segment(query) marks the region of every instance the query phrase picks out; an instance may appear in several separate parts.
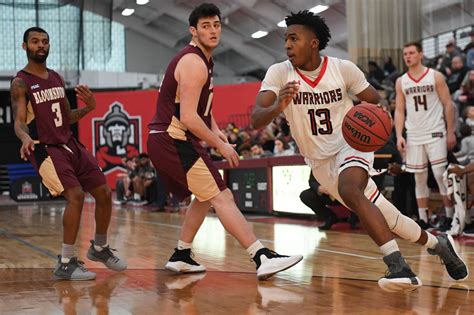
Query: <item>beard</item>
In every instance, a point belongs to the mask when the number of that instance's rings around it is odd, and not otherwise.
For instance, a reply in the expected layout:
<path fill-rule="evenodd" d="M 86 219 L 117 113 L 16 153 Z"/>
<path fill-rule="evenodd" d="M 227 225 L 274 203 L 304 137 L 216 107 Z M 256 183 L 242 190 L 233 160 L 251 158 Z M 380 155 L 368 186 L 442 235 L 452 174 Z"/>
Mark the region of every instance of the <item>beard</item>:
<path fill-rule="evenodd" d="M 49 50 L 44 50 L 45 54 L 44 55 L 40 55 L 34 52 L 27 47 L 26 50 L 27 53 L 27 57 L 35 62 L 40 63 L 44 63 L 46 60 L 49 54 Z"/>

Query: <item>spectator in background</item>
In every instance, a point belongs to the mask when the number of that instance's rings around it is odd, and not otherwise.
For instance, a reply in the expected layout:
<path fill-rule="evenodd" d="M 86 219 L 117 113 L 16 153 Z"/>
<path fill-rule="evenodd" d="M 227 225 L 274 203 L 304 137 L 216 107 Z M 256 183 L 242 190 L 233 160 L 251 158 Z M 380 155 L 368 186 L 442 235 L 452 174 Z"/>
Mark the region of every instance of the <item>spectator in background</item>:
<path fill-rule="evenodd" d="M 467 44 L 463 51 L 466 56 L 466 65 L 469 69 L 474 70 L 474 30 L 471 30 L 471 31 L 469 34 L 471 38 L 471 42 Z"/>
<path fill-rule="evenodd" d="M 474 161 L 474 136 L 471 127 L 468 125 L 464 125 L 459 129 L 462 137 L 461 142 L 461 149 L 457 152 L 453 153 L 459 164 L 463 165 L 467 165 L 472 161 Z"/>
<path fill-rule="evenodd" d="M 382 84 L 382 83 L 385 78 L 384 72 L 375 61 L 369 61 L 368 64 L 369 70 L 367 79 L 369 80 L 369 83 L 372 82 L 374 83 L 376 88 L 379 90 L 379 89 L 383 89 Z"/>
<path fill-rule="evenodd" d="M 398 71 L 397 70 L 393 62 L 391 57 L 387 57 L 385 58 L 384 69 L 383 67 L 385 78 L 394 72 Z"/>
<path fill-rule="evenodd" d="M 462 54 L 460 50 L 455 44 L 454 40 L 451 40 L 446 46 L 446 52 L 442 58 L 440 63 L 437 68 L 437 70 L 438 70 L 444 74 L 449 77 L 451 74 L 452 70 L 451 65 L 452 67 L 452 59 L 457 56 L 462 56 Z"/>
<path fill-rule="evenodd" d="M 452 95 L 458 90 L 461 88 L 461 85 L 469 69 L 465 66 L 464 65 L 463 61 L 461 56 L 456 56 L 452 58 L 451 65 L 451 69 L 450 73 L 446 79 L 450 94 Z"/>
<path fill-rule="evenodd" d="M 245 143 L 246 144 L 242 144 L 238 149 L 239 154 L 241 159 L 250 159 L 252 158 L 252 154 L 251 147 L 249 144 Z"/>
<path fill-rule="evenodd" d="M 251 150 L 252 158 L 260 158 L 272 156 L 272 153 L 268 151 L 264 151 L 261 144 L 257 143 L 253 143 L 251 147 Z"/>
<path fill-rule="evenodd" d="M 156 177 L 156 171 L 152 165 L 150 160 L 148 154 L 142 152 L 138 157 L 138 162 L 135 171 L 136 175 L 133 179 L 134 198 L 130 203 L 138 206 L 147 204 L 145 191 L 152 184 Z"/>
<path fill-rule="evenodd" d="M 135 176 L 135 158 L 130 158 L 126 157 L 122 159 L 122 163 L 126 170 L 126 173 L 120 174 L 117 176 L 116 187 L 116 200 L 114 200 L 114 204 L 120 205 L 126 203 L 131 197 L 133 192 L 133 188 L 131 184 Z"/>
<path fill-rule="evenodd" d="M 474 70 L 470 70 L 462 84 L 461 88 L 461 92 L 457 99 L 459 103 L 461 109 L 465 108 L 469 106 L 474 106 Z"/>
<path fill-rule="evenodd" d="M 465 114 L 465 123 L 469 126 L 471 127 L 473 134 L 474 132 L 474 106 L 470 106 L 466 107 L 464 112 Z"/>
<path fill-rule="evenodd" d="M 264 128 L 261 133 L 259 137 L 259 143 L 261 144 L 264 151 L 272 152 L 274 151 L 275 143 L 275 136 L 274 136 L 271 128 Z"/>
<path fill-rule="evenodd" d="M 294 149 L 291 148 L 288 143 L 284 138 L 280 137 L 275 140 L 274 152 L 274 156 L 288 156 L 293 155 L 295 154 Z"/>

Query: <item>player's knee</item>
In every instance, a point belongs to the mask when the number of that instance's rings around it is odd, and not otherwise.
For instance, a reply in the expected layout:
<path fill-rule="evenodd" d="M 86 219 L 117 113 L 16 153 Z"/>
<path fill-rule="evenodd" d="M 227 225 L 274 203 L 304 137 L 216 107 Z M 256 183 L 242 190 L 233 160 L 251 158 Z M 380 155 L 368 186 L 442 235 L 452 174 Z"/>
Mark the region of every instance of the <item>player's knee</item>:
<path fill-rule="evenodd" d="M 85 194 L 83 190 L 79 187 L 73 187 L 75 188 L 68 189 L 64 194 L 65 198 L 67 199 L 69 203 L 77 204 L 81 204 L 84 202 Z"/>
<path fill-rule="evenodd" d="M 359 210 L 359 205 L 364 198 L 365 200 L 364 192 L 360 189 L 359 188 L 347 183 L 341 183 L 341 181 L 340 181 L 338 186 L 338 190 L 339 194 L 346 205 L 351 209 L 355 211 Z"/>
<path fill-rule="evenodd" d="M 235 204 L 234 198 L 232 192 L 228 189 L 226 189 L 222 191 L 216 196 L 210 200 L 211 204 L 216 208 L 220 208 L 224 207 L 233 203 Z"/>

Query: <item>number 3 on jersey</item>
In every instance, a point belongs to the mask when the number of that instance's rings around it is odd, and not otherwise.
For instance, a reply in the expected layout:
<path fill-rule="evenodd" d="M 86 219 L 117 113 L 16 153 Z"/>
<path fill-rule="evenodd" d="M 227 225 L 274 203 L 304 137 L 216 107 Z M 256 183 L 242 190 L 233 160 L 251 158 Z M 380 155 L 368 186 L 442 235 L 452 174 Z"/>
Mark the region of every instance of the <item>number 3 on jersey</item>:
<path fill-rule="evenodd" d="M 56 118 L 54 118 L 54 122 L 56 127 L 61 127 L 63 123 L 61 111 L 60 104 L 59 102 L 55 102 L 57 103 L 53 103 L 51 107 L 52 113 L 53 111 L 56 115 Z"/>
<path fill-rule="evenodd" d="M 310 120 L 312 133 L 313 135 L 317 135 L 332 134 L 333 130 L 332 125 L 330 119 L 330 113 L 329 109 L 323 108 L 325 109 L 316 109 L 318 110 L 310 109 L 308 111 L 308 115 L 310 116 Z M 319 119 L 319 124 L 320 128 L 318 128 L 318 125 L 316 121 L 316 115 Z"/>

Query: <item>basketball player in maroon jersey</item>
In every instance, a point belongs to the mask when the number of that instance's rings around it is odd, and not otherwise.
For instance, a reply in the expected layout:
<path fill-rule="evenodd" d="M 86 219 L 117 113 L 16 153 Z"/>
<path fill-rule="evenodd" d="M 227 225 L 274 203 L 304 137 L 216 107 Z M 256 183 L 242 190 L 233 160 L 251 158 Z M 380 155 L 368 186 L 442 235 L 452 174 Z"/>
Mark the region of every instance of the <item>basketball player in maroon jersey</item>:
<path fill-rule="evenodd" d="M 246 250 L 256 264 L 258 279 L 265 279 L 296 264 L 302 259 L 302 255 L 286 256 L 280 255 L 264 247 L 255 235 L 236 205 L 231 192 L 225 185 L 217 169 L 214 165 L 209 155 L 200 144 L 201 140 L 218 149 L 232 167 L 238 166 L 238 154 L 220 131 L 212 115 L 212 104 L 213 86 L 212 79 L 213 65 L 212 52 L 218 45 L 221 32 L 220 10 L 214 5 L 205 3 L 195 8 L 189 16 L 189 30 L 192 35 L 192 41 L 175 56 L 167 68 L 160 92 L 155 116 L 149 125 L 150 133 L 148 140 L 148 150 L 153 163 L 167 187 L 174 195 L 182 199 L 194 194 L 194 198 L 187 210 L 177 247 L 165 267 L 170 270 L 180 273 L 205 271 L 205 267 L 194 260 L 191 251 L 191 244 L 207 213 L 212 205 L 226 230 L 235 237 Z"/>
<path fill-rule="evenodd" d="M 40 175 L 44 184 L 54 196 L 63 195 L 67 201 L 63 216 L 63 242 L 61 254 L 54 270 L 54 277 L 58 279 L 73 280 L 95 280 L 96 274 L 87 270 L 74 254 L 74 245 L 80 224 L 81 215 L 84 199 L 84 191 L 90 192 L 96 201 L 95 217 L 96 223 L 96 233 L 87 254 L 88 259 L 102 262 L 110 269 L 118 271 L 126 269 L 127 263 L 113 254 L 112 249 L 107 244 L 107 232 L 111 215 L 111 191 L 94 157 L 72 135 L 69 125 L 76 122 L 97 106 L 94 96 L 87 86 L 79 85 L 75 90 L 77 95 L 87 106 L 72 111 L 65 93 L 64 80 L 58 73 L 46 67 L 46 61 L 49 51 L 49 36 L 44 29 L 33 27 L 25 31 L 23 39 L 23 49 L 27 52 L 28 63 L 25 68 L 18 72 L 11 83 L 11 100 L 15 118 L 15 133 L 22 142 L 20 153 L 22 159 L 29 159 Z"/>
<path fill-rule="evenodd" d="M 362 101 L 378 104 L 379 96 L 375 89 L 367 82 L 363 74 L 352 62 L 319 54 L 327 45 L 331 36 L 330 31 L 323 18 L 306 10 L 286 16 L 285 47 L 289 60 L 272 65 L 268 70 L 257 98 L 255 107 L 252 113 L 253 126 L 259 128 L 269 123 L 283 111 L 290 124 L 292 134 L 316 179 L 333 196 L 358 214 L 362 224 L 381 251 L 388 270 L 385 276 L 379 279 L 379 286 L 386 291 L 411 291 L 422 285 L 421 281 L 412 271 L 402 256 L 392 232 L 405 239 L 427 246 L 429 254 L 435 254 L 441 257 L 451 278 L 459 281 L 468 277 L 467 266 L 457 254 L 453 244 L 445 237 L 437 237 L 424 231 L 411 219 L 402 214 L 378 191 L 374 182 L 369 176 L 369 171 L 372 167 L 373 152 L 360 152 L 350 147 L 343 139 L 341 127 L 345 115 L 353 105 L 349 93 L 356 96 Z M 335 97 L 323 97 L 332 93 Z"/>

